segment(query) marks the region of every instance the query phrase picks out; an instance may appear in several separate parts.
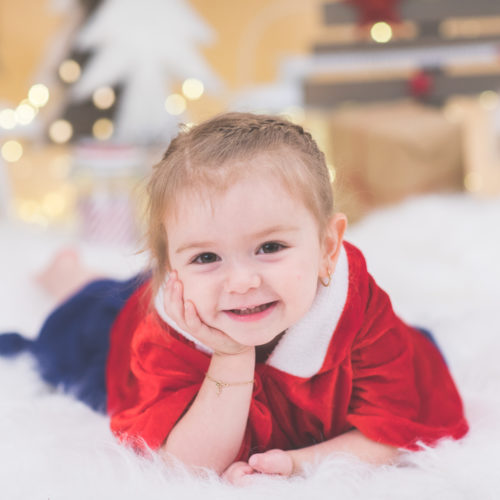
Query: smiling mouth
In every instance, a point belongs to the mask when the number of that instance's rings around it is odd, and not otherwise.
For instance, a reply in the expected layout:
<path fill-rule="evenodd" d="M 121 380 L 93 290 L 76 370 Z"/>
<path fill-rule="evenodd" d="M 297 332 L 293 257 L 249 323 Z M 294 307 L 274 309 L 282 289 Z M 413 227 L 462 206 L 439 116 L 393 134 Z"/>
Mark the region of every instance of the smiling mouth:
<path fill-rule="evenodd" d="M 260 313 L 268 309 L 277 303 L 274 301 L 272 302 L 266 303 L 261 305 L 249 308 L 236 309 L 232 309 L 228 310 L 230 312 L 237 315 L 242 316 L 246 316 Z"/>

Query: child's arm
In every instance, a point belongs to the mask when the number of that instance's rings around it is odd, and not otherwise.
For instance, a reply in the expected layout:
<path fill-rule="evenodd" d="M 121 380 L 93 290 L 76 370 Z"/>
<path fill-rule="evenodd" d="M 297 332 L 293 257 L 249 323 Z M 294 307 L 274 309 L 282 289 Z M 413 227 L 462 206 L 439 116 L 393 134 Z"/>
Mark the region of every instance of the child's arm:
<path fill-rule="evenodd" d="M 212 380 L 205 378 L 199 391 L 190 408 L 171 431 L 161 451 L 171 454 L 188 466 L 208 467 L 220 473 L 226 469 L 236 458 L 240 449 L 246 427 L 253 387 L 253 383 L 245 383 L 254 380 L 255 349 L 252 348 L 239 354 L 225 354 L 213 355 L 208 372 L 209 376 L 213 379 L 231 384 L 243 383 L 222 388 L 221 392 Z"/>
<path fill-rule="evenodd" d="M 327 456 L 336 452 L 348 454 L 358 458 L 363 461 L 379 465 L 394 463 L 397 459 L 399 452 L 397 448 L 376 442 L 366 437 L 359 431 L 355 429 L 329 440 L 301 449 L 285 451 L 276 449 L 251 456 L 247 464 L 243 462 L 238 462 L 230 466 L 223 475 L 230 482 L 237 484 L 245 484 L 248 476 L 256 472 L 261 473 L 288 476 L 302 472 L 305 465 L 314 463 Z"/>
<path fill-rule="evenodd" d="M 365 462 L 380 465 L 394 463 L 397 458 L 399 453 L 398 448 L 384 444 L 376 442 L 368 438 L 356 429 L 354 429 L 331 439 L 308 447 L 300 449 L 287 451 L 287 455 L 291 458 L 293 465 L 293 473 L 301 472 L 304 464 L 311 463 L 335 452 L 338 452 L 352 455 Z M 258 456 L 254 460 L 258 460 Z"/>
<path fill-rule="evenodd" d="M 201 322 L 192 303 L 183 301 L 182 283 L 174 276 L 165 289 L 165 307 L 168 314 L 181 327 L 191 333 L 202 342 L 214 350 L 206 377 L 190 407 L 172 430 L 161 450 L 166 459 L 169 453 L 189 466 L 207 467 L 221 473 L 236 459 L 244 437 L 252 394 L 255 364 L 255 348 L 240 345 L 221 332 L 210 328 Z M 229 385 L 220 387 L 215 381 L 222 382 Z"/>

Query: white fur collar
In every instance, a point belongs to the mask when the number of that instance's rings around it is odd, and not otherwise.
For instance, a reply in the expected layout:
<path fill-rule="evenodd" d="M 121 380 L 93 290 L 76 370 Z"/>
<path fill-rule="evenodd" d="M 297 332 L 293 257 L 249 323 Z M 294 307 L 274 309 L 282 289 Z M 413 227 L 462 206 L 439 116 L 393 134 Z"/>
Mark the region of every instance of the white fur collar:
<path fill-rule="evenodd" d="M 318 291 L 315 299 L 309 311 L 295 324 L 289 328 L 272 353 L 266 363 L 275 368 L 295 376 L 306 378 L 311 377 L 320 371 L 329 346 L 332 335 L 335 330 L 347 299 L 349 276 L 348 261 L 345 248 L 342 247 L 332 281 L 329 287 L 318 286 Z M 212 350 L 200 342 L 187 332 L 178 327 L 174 321 L 166 315 L 163 305 L 163 290 L 160 290 L 155 299 L 155 306 L 158 313 L 165 322 L 189 340 L 194 342 L 200 351 L 211 354 Z"/>

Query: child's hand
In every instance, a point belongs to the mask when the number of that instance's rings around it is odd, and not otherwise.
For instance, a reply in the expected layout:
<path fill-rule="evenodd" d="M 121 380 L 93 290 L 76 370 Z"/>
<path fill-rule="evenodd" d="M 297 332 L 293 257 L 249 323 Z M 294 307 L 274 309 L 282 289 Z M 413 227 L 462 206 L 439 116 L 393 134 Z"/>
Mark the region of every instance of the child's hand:
<path fill-rule="evenodd" d="M 249 459 L 248 465 L 256 472 L 279 475 L 287 477 L 292 475 L 294 468 L 293 460 L 290 455 L 286 451 L 279 449 L 274 449 L 266 452 L 252 455 Z"/>
<path fill-rule="evenodd" d="M 293 462 L 291 456 L 285 451 L 278 449 L 274 449 L 263 453 L 252 455 L 249 459 L 248 463 L 240 461 L 234 463 L 226 469 L 226 471 L 222 474 L 222 478 L 234 485 L 241 486 L 249 484 L 255 474 L 261 474 L 278 475 L 286 477 L 291 476 L 293 472 Z"/>
<path fill-rule="evenodd" d="M 249 483 L 251 477 L 255 472 L 249 464 L 243 461 L 239 461 L 232 464 L 225 470 L 221 477 L 225 480 L 234 485 L 239 486 L 243 486 Z"/>
<path fill-rule="evenodd" d="M 197 312 L 194 303 L 188 300 L 184 300 L 182 282 L 177 278 L 177 274 L 174 270 L 170 275 L 169 279 L 165 287 L 164 300 L 164 307 L 166 312 L 176 323 L 180 327 L 191 334 L 206 346 L 211 348 L 216 354 L 238 354 L 252 348 L 238 343 L 222 331 L 213 328 L 202 322 Z"/>

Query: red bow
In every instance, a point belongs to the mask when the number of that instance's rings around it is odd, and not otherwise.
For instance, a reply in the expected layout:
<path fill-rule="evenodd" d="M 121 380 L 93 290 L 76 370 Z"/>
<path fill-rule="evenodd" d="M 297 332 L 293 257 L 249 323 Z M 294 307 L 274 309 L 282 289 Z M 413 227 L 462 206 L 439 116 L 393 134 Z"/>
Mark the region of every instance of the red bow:
<path fill-rule="evenodd" d="M 391 23 L 396 23 L 400 21 L 398 9 L 399 0 L 343 0 L 347 3 L 356 7 L 359 16 L 358 21 L 360 25 L 372 24 L 379 21 L 385 21 Z"/>
<path fill-rule="evenodd" d="M 409 88 L 412 96 L 419 98 L 423 98 L 428 97 L 432 93 L 434 86 L 434 79 L 432 75 L 427 72 L 423 70 L 419 70 L 410 78 L 409 83 Z"/>

